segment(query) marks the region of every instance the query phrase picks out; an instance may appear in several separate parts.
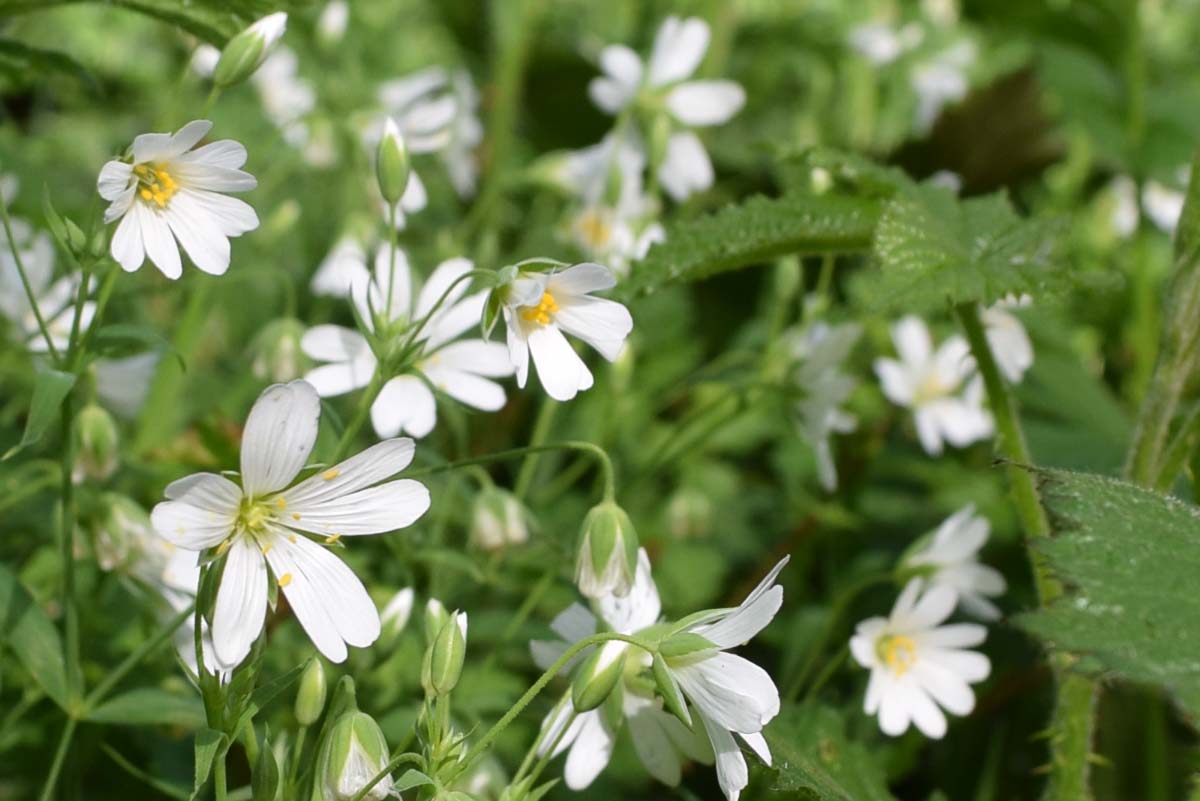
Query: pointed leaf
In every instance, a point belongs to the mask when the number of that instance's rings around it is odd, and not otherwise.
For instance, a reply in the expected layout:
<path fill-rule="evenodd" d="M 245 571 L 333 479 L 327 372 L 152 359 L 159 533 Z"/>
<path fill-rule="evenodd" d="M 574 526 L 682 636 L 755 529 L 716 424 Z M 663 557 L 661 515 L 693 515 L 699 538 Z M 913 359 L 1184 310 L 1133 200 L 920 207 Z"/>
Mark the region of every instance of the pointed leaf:
<path fill-rule="evenodd" d="M 21 441 L 4 455 L 3 459 L 8 459 L 23 449 L 37 442 L 57 419 L 61 406 L 73 387 L 76 379 L 74 374 L 50 369 L 46 369 L 37 373 L 32 398 L 30 411 Z"/>
<path fill-rule="evenodd" d="M 65 662 L 61 642 L 57 631 L 45 613 L 21 584 L 9 567 L 0 562 L 0 637 L 42 688 L 64 710 L 68 705 Z"/>

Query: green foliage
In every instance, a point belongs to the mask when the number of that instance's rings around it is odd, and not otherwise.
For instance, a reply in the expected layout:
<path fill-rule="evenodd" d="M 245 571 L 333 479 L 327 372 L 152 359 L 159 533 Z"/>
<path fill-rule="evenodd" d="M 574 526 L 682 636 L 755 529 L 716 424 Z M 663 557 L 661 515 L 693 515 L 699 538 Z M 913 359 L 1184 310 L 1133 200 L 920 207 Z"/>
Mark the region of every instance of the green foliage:
<path fill-rule="evenodd" d="M 204 710 L 199 698 L 190 692 L 186 695 L 153 687 L 147 687 L 131 690 L 116 696 L 90 711 L 87 719 L 96 722 L 126 725 L 149 725 L 158 724 L 180 726 L 190 729 L 202 725 L 205 719 Z"/>
<path fill-rule="evenodd" d="M 19 443 L 4 454 L 3 459 L 9 459 L 23 449 L 37 442 L 57 419 L 60 408 L 75 384 L 76 378 L 74 374 L 47 368 L 38 371 L 35 380 L 30 409 L 23 435 Z"/>
<path fill-rule="evenodd" d="M 20 42 L 8 39 L 0 39 L 0 86 L 7 88 L 19 87 L 54 73 L 65 75 L 91 88 L 95 86 L 94 78 L 83 65 L 69 55 L 58 51 L 30 46 Z"/>
<path fill-rule="evenodd" d="M 883 770 L 866 746 L 848 738 L 842 713 L 830 707 L 810 704 L 783 708 L 777 720 L 765 732 L 772 751 L 776 774 L 775 789 L 787 793 L 798 793 L 797 797 L 809 801 L 896 801 L 889 792 Z"/>
<path fill-rule="evenodd" d="M 58 632 L 43 610 L 24 588 L 17 577 L 7 565 L 0 563 L 0 639 L 18 658 L 35 681 L 61 707 L 66 708 L 68 703 L 66 673 L 61 641 Z"/>
<path fill-rule="evenodd" d="M 1200 639 L 1194 622 L 1200 618 L 1200 603 L 1194 591 L 1194 579 L 1200 567 L 1196 544 L 1200 539 L 1200 512 L 1193 506 L 1117 480 L 1066 471 L 1037 471 L 1043 496 L 1051 515 L 1055 535 L 1039 547 L 1054 573 L 1065 583 L 1066 593 L 1044 610 L 1023 615 L 1021 624 L 1048 642 L 1052 649 L 1077 656 L 1079 670 L 1111 672 L 1128 679 L 1166 688 L 1191 718 L 1200 711 Z"/>

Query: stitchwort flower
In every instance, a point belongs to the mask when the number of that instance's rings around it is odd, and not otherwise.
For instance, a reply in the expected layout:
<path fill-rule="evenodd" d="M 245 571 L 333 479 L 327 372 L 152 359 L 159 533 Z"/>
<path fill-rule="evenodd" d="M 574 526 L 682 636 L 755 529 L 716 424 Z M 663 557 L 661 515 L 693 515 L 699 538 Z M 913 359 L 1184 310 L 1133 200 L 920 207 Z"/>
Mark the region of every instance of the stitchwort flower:
<path fill-rule="evenodd" d="M 988 519 L 976 513 L 974 504 L 968 504 L 945 520 L 916 551 L 903 560 L 903 567 L 916 570 L 923 574 L 932 586 L 945 586 L 955 591 L 963 608 L 980 619 L 998 619 L 1001 612 L 988 598 L 1003 595 L 1006 589 L 1005 578 L 995 569 L 978 561 L 978 552 L 986 542 L 990 532 Z"/>

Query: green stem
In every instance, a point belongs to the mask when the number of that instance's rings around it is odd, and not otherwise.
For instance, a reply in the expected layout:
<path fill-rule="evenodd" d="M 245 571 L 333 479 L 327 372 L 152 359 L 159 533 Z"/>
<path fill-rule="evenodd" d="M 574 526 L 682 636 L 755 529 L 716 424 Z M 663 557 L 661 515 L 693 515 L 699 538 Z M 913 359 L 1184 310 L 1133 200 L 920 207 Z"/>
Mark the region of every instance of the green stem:
<path fill-rule="evenodd" d="M 214 761 L 213 770 L 214 795 L 215 801 L 226 801 L 227 795 L 226 768 L 226 758 L 227 750 L 223 748 Z"/>
<path fill-rule="evenodd" d="M 54 343 L 46 322 L 39 307 L 37 298 L 29 281 L 12 229 L 6 202 L 0 199 L 0 217 L 17 270 L 29 304 L 39 329 L 53 360 L 56 364 L 62 364 L 62 357 Z"/>
<path fill-rule="evenodd" d="M 115 288 L 118 279 L 121 273 L 120 269 L 113 267 L 104 278 L 97 296 L 95 309 L 91 323 L 86 331 L 81 336 L 78 349 L 80 354 L 76 360 L 76 372 L 85 364 L 83 354 L 88 352 L 95 333 L 100 327 L 99 322 Z"/>
<path fill-rule="evenodd" d="M 1031 471 L 1032 458 L 1019 423 L 1014 401 L 999 371 L 981 322 L 977 304 L 960 304 L 956 310 L 985 386 L 989 403 L 996 422 L 998 450 L 1012 462 L 1006 468 L 1015 504 L 1025 532 L 1040 603 L 1043 607 L 1062 593 L 1061 585 L 1050 573 L 1044 561 L 1033 549 L 1036 542 L 1050 536 L 1052 530 Z M 1071 656 L 1055 652 L 1049 658 L 1057 679 L 1057 694 L 1050 724 L 1050 757 L 1049 776 L 1044 797 L 1045 801 L 1087 801 L 1091 799 L 1090 774 L 1092 743 L 1096 722 L 1097 685 L 1090 678 L 1071 672 Z"/>
<path fill-rule="evenodd" d="M 63 608 L 64 632 L 64 653 L 66 665 L 67 698 L 73 710 L 83 692 L 80 658 L 78 612 L 75 602 L 75 570 L 74 547 L 75 511 L 74 484 L 72 475 L 74 470 L 74 449 L 72 441 L 73 407 L 72 399 L 69 394 L 61 408 L 61 510 L 59 545 L 63 572 L 61 604 Z"/>
<path fill-rule="evenodd" d="M 545 441 L 550 432 L 559 403 L 546 396 L 543 400 L 536 419 L 529 443 L 531 447 L 540 447 Z M 514 496 L 520 501 L 525 501 L 534 479 L 538 460 L 536 455 L 531 455 L 522 462 L 514 488 Z"/>
<path fill-rule="evenodd" d="M 333 459 L 334 463 L 340 462 L 346 455 L 355 437 L 362 428 L 368 418 L 371 407 L 382 389 L 384 382 L 378 366 L 368 385 L 363 392 L 354 416 L 351 421 L 343 431 L 335 448 Z"/>
<path fill-rule="evenodd" d="M 424 760 L 420 754 L 412 753 L 402 753 L 391 759 L 387 765 L 378 773 L 352 797 L 351 801 L 362 801 L 370 790 L 402 764 L 409 762 L 423 766 Z"/>
<path fill-rule="evenodd" d="M 83 705 L 85 712 L 93 709 L 101 703 L 113 687 L 144 659 L 173 636 L 180 626 L 184 625 L 195 609 L 194 602 L 185 609 L 179 612 L 167 621 L 152 638 L 142 643 L 135 651 L 130 654 L 99 683 L 94 688 L 85 699 Z"/>
<path fill-rule="evenodd" d="M 847 644 L 843 644 L 834 657 L 830 659 L 805 694 L 805 702 L 811 701 L 846 660 L 849 654 L 849 648 Z"/>
<path fill-rule="evenodd" d="M 77 720 L 73 717 L 66 720 L 51 766 L 39 797 L 40 801 L 50 801 L 52 797 L 77 725 Z"/>
<path fill-rule="evenodd" d="M 459 460 L 431 467 L 404 473 L 405 478 L 419 478 L 477 465 L 489 464 L 517 457 L 557 450 L 575 450 L 592 454 L 597 460 L 602 472 L 605 500 L 612 500 L 615 496 L 615 481 L 612 463 L 605 450 L 592 443 L 583 441 L 563 441 L 563 442 L 534 445 L 500 451 L 482 456 Z"/>

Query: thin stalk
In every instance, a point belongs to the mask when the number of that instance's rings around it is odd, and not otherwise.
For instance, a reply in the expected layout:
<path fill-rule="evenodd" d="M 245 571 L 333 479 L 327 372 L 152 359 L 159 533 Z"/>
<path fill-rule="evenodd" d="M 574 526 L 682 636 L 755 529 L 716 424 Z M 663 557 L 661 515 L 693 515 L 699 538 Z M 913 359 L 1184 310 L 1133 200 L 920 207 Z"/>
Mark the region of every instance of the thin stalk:
<path fill-rule="evenodd" d="M 0 217 L 17 270 L 28 301 L 40 332 L 46 344 L 53 361 L 57 364 L 61 364 L 62 358 L 54 343 L 46 322 L 40 310 L 37 299 L 29 280 L 13 234 L 7 204 L 0 198 Z"/>
<path fill-rule="evenodd" d="M 385 319 L 391 320 L 392 309 L 395 281 L 396 254 L 398 249 L 398 235 L 396 226 L 397 220 L 397 204 L 389 203 L 388 215 L 390 248 L 389 253 L 389 265 L 387 295 L 385 302 Z"/>
<path fill-rule="evenodd" d="M 61 511 L 59 544 L 63 573 L 61 602 L 63 609 L 64 631 L 64 654 L 66 665 L 67 698 L 71 708 L 75 708 L 83 692 L 80 654 L 78 612 L 75 602 L 75 570 L 74 547 L 75 511 L 74 482 L 72 476 L 74 469 L 74 449 L 71 439 L 73 419 L 73 405 L 69 394 L 62 404 L 60 421 L 61 437 Z"/>
<path fill-rule="evenodd" d="M 81 265 L 80 281 L 76 299 L 68 342 L 68 357 L 73 372 L 77 365 L 83 362 L 84 352 L 79 348 L 83 309 L 87 299 L 92 277 L 92 263 L 89 259 L 85 264 Z M 94 321 L 98 324 L 98 320 Z"/>
<path fill-rule="evenodd" d="M 172 637 L 178 628 L 187 622 L 196 607 L 194 602 L 185 609 L 179 612 L 167 621 L 152 638 L 144 642 L 115 668 L 88 694 L 83 703 L 84 710 L 92 710 L 102 702 L 112 688 L 145 658 Z"/>
<path fill-rule="evenodd" d="M 351 801 L 362 801 L 375 785 L 382 780 L 402 764 L 409 762 L 419 765 L 424 765 L 424 759 L 419 753 L 401 753 L 390 760 L 386 767 L 378 773 L 352 797 Z"/>
<path fill-rule="evenodd" d="M 226 764 L 226 759 L 227 749 L 223 749 L 214 760 L 213 771 L 214 795 L 215 801 L 226 801 L 227 797 Z"/>
<path fill-rule="evenodd" d="M 114 267 L 108 273 L 103 280 L 95 301 L 96 305 L 92 321 L 87 330 L 83 332 L 79 342 L 79 350 L 80 356 L 76 361 L 76 372 L 85 364 L 82 355 L 89 350 L 94 333 L 100 328 L 99 322 L 110 299 L 120 275 L 121 271 Z"/>
<path fill-rule="evenodd" d="M 565 441 L 540 445 L 533 445 L 501 451 L 481 456 L 464 459 L 405 473 L 405 478 L 419 478 L 477 465 L 489 464 L 517 457 L 557 450 L 575 450 L 592 454 L 597 460 L 602 472 L 605 499 L 610 500 L 615 497 L 615 481 L 612 463 L 605 450 L 592 443 L 583 441 Z"/>
<path fill-rule="evenodd" d="M 382 389 L 384 382 L 378 366 L 372 378 L 364 391 L 354 416 L 351 421 L 343 431 L 334 451 L 333 463 L 339 462 L 344 458 L 353 440 L 365 423 L 372 405 Z"/>
<path fill-rule="evenodd" d="M 530 447 L 539 447 L 544 443 L 552 427 L 555 416 L 559 403 L 548 397 L 543 398 L 541 407 L 536 418 L 530 440 Z M 514 488 L 514 495 L 518 500 L 523 502 L 526 498 L 531 487 L 535 476 L 538 460 L 536 456 L 531 454 L 523 462 L 520 468 Z"/>
<path fill-rule="evenodd" d="M 1019 423 L 1014 401 L 1001 375 L 983 329 L 977 304 L 960 304 L 956 310 L 984 383 L 997 430 L 997 444 L 1001 453 L 1012 462 L 1006 469 L 1018 513 L 1025 531 L 1039 602 L 1043 606 L 1061 594 L 1062 588 L 1033 548 L 1033 543 L 1050 536 L 1051 528 L 1031 472 L 1032 458 Z M 1049 777 L 1044 797 L 1045 801 L 1086 801 L 1091 798 L 1090 775 L 1092 743 L 1096 722 L 1097 685 L 1090 678 L 1070 672 L 1071 657 L 1055 653 L 1050 659 L 1057 681 L 1057 693 L 1050 723 L 1050 754 Z"/>
<path fill-rule="evenodd" d="M 39 797 L 40 801 L 50 801 L 52 797 L 77 725 L 77 721 L 74 717 L 70 717 L 66 721 L 56 749 L 54 757 Z"/>

